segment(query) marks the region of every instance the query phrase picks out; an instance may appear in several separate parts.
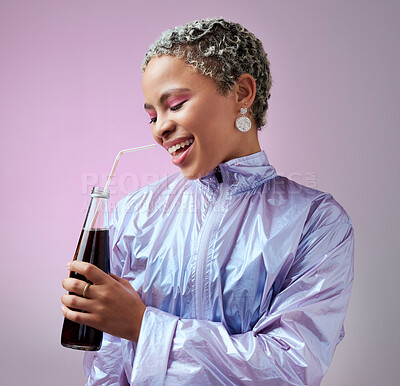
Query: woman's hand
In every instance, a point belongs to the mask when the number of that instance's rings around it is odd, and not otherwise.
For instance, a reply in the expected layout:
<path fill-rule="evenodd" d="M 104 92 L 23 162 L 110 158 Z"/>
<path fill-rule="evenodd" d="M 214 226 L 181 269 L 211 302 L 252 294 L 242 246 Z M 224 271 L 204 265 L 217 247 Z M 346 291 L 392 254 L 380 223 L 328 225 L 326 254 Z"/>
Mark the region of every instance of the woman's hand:
<path fill-rule="evenodd" d="M 86 277 L 93 284 L 88 287 L 85 294 L 85 298 L 70 294 L 64 294 L 61 299 L 63 304 L 62 311 L 65 317 L 77 323 L 90 326 L 115 336 L 133 341 L 137 341 L 138 339 L 142 320 L 146 307 L 135 290 L 132 287 L 129 281 L 120 278 L 113 274 L 108 275 L 96 266 L 88 263 L 78 261 L 74 261 L 66 266 L 70 271 L 78 273 Z M 65 290 L 82 296 L 85 287 L 87 283 L 81 280 L 72 278 L 65 278 L 62 284 Z M 85 312 L 74 311 L 70 308 L 85 311 Z"/>

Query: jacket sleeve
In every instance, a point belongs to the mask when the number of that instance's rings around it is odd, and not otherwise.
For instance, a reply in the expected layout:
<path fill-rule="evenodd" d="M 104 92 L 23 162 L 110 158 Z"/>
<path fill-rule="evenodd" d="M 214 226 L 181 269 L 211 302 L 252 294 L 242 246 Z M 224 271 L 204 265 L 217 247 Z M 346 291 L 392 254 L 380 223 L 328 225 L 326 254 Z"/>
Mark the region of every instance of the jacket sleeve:
<path fill-rule="evenodd" d="M 120 343 L 121 339 L 105 333 L 103 333 L 103 340 L 101 349 L 96 352 L 89 352 L 85 353 L 83 365 L 87 379 L 87 386 L 95 386 L 128 385 L 123 367 L 123 363 Z"/>
<path fill-rule="evenodd" d="M 182 319 L 149 306 L 144 315 L 130 383 L 142 385 L 209 384 L 240 385 L 319 385 L 330 364 L 336 346 L 343 337 L 343 324 L 353 279 L 353 231 L 350 220 L 344 210 L 335 206 L 333 212 L 326 208 L 311 216 L 307 221 L 293 262 L 266 312 L 259 320 L 252 330 L 243 334 L 230 335 L 221 323 L 203 320 Z"/>

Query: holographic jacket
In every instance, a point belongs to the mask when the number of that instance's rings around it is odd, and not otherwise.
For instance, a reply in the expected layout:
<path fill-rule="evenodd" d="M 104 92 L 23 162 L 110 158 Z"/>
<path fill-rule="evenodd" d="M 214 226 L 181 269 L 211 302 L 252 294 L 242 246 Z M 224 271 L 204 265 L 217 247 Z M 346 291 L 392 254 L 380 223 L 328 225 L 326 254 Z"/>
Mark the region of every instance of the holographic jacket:
<path fill-rule="evenodd" d="M 180 173 L 161 180 L 125 197 L 114 212 L 112 224 L 112 271 L 131 282 L 147 306 L 142 323 L 139 340 L 135 343 L 105 334 L 102 350 L 85 354 L 84 365 L 89 385 L 318 385 L 329 366 L 336 346 L 344 336 L 343 324 L 353 281 L 353 228 L 348 215 L 331 195 L 298 184 L 277 174 L 262 151 L 252 155 L 231 160 L 219 165 L 219 169 L 198 180 L 186 180 Z"/>

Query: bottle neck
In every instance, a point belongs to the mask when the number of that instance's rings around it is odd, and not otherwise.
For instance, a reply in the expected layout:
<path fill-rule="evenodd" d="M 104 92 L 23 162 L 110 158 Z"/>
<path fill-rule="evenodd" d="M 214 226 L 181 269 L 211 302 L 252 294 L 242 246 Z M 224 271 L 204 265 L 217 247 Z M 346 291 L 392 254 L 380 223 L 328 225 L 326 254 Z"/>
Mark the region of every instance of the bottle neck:
<path fill-rule="evenodd" d="M 100 198 L 109 199 L 110 195 L 110 191 L 107 189 L 101 187 L 95 186 L 92 188 L 91 197 L 93 198 L 95 197 Z"/>
<path fill-rule="evenodd" d="M 109 229 L 109 209 L 108 207 L 109 191 L 105 191 L 104 189 L 98 187 L 94 187 L 91 194 L 91 199 L 86 218 L 84 228 L 88 230 L 97 229 Z"/>

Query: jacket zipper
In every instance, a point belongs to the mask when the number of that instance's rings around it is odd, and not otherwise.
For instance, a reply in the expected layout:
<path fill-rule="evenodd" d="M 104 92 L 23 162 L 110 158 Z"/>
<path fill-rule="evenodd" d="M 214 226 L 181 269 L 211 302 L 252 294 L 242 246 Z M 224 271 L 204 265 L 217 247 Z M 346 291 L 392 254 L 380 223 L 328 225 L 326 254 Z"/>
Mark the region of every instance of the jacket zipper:
<path fill-rule="evenodd" d="M 210 246 L 210 242 L 215 224 L 222 208 L 227 194 L 227 185 L 222 180 L 221 173 L 218 177 L 219 167 L 216 173 L 219 182 L 219 194 L 216 202 L 213 207 L 210 208 L 211 213 L 205 221 L 200 239 L 196 266 L 195 285 L 195 312 L 196 318 L 203 319 L 207 319 L 206 310 L 205 290 L 206 286 L 205 274 Z"/>

